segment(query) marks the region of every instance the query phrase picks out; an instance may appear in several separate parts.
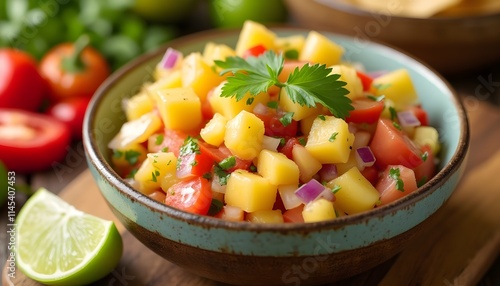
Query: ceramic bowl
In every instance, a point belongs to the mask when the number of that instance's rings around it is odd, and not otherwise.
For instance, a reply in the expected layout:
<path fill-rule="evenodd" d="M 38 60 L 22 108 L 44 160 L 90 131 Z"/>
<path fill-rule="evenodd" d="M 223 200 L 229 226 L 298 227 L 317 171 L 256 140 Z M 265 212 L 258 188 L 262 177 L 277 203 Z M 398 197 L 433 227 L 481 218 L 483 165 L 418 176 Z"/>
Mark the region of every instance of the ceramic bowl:
<path fill-rule="evenodd" d="M 500 26 L 500 12 L 472 16 L 452 15 L 439 17 L 421 18 L 404 17 L 391 14 L 398 1 L 387 1 L 388 5 L 385 14 L 366 11 L 338 0 L 285 0 L 289 11 L 301 27 L 324 30 L 353 36 L 357 41 L 361 43 L 371 40 L 390 44 L 406 51 L 426 62 L 441 73 L 454 74 L 473 70 L 489 66 L 500 61 L 500 54 L 498 50 L 500 43 L 500 37 L 496 28 Z"/>
<path fill-rule="evenodd" d="M 350 51 L 346 56 L 349 60 L 363 63 L 368 70 L 391 70 L 404 67 L 409 70 L 424 107 L 428 110 L 431 122 L 440 131 L 442 144 L 440 171 L 435 177 L 415 192 L 398 201 L 364 213 L 343 217 L 331 221 L 303 224 L 260 224 L 240 222 L 231 222 L 184 212 L 157 202 L 135 190 L 113 170 L 110 164 L 111 153 L 106 145 L 117 132 L 125 119 L 121 103 L 124 98 L 134 95 L 145 81 L 150 80 L 153 67 L 161 58 L 165 48 L 139 58 L 112 75 L 98 90 L 92 100 L 86 114 L 84 126 L 84 144 L 89 167 L 103 196 L 114 213 L 130 232 L 145 245 L 166 259 L 198 275 L 231 284 L 259 285 L 315 285 L 339 280 L 365 271 L 389 259 L 402 250 L 410 238 L 418 232 L 423 222 L 439 209 L 452 193 L 461 176 L 469 143 L 468 121 L 460 100 L 451 88 L 440 76 L 424 65 L 404 54 L 388 47 L 373 43 L 365 43 L 361 49 L 353 38 L 325 32 L 324 34 Z M 207 41 L 235 45 L 239 31 L 208 31 L 175 40 L 168 44 L 185 53 L 201 50 Z M 307 34 L 307 30 L 276 28 L 277 35 Z"/>

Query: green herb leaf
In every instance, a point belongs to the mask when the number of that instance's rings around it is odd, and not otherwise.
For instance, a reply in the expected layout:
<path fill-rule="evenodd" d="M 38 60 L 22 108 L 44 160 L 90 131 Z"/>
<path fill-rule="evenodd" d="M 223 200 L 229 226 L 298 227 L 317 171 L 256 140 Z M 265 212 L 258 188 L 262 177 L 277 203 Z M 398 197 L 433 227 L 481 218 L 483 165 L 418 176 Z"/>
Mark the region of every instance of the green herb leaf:
<path fill-rule="evenodd" d="M 294 112 L 287 112 L 284 116 L 279 119 L 279 120 L 285 127 L 292 123 Z"/>
<path fill-rule="evenodd" d="M 385 95 L 376 96 L 372 95 L 368 95 L 367 98 L 377 102 L 380 102 L 384 100 L 385 99 Z"/>
<path fill-rule="evenodd" d="M 299 144 L 303 146 L 307 145 L 306 144 L 306 140 L 305 137 L 299 137 L 298 140 Z"/>
<path fill-rule="evenodd" d="M 390 168 L 389 172 L 389 176 L 396 181 L 396 189 L 402 192 L 404 192 L 404 183 L 400 177 L 400 170 L 397 168 Z"/>
<path fill-rule="evenodd" d="M 182 156 L 190 154 L 200 154 L 200 150 L 199 148 L 197 139 L 190 136 L 188 136 L 181 147 L 179 152 L 179 156 Z"/>
<path fill-rule="evenodd" d="M 113 158 L 118 159 L 122 156 L 123 156 L 123 152 L 119 150 L 114 150 L 113 153 Z"/>
<path fill-rule="evenodd" d="M 224 205 L 222 201 L 216 199 L 212 199 L 210 207 L 208 213 L 209 216 L 213 216 L 220 212 L 222 210 Z"/>
<path fill-rule="evenodd" d="M 323 121 L 327 120 L 325 119 L 327 118 L 323 115 L 319 115 L 318 118 Z"/>
<path fill-rule="evenodd" d="M 394 120 L 392 123 L 395 128 L 399 130 L 402 130 L 401 126 L 396 122 Z"/>
<path fill-rule="evenodd" d="M 334 185 L 333 189 L 332 187 L 332 193 L 335 194 L 339 191 L 341 190 L 341 186 L 337 185 Z"/>
<path fill-rule="evenodd" d="M 293 49 L 285 51 L 285 58 L 290 59 L 298 59 L 299 57 L 299 52 L 297 50 Z"/>
<path fill-rule="evenodd" d="M 390 119 L 394 121 L 397 117 L 397 113 L 394 107 L 390 106 L 389 109 L 390 115 Z"/>
<path fill-rule="evenodd" d="M 392 85 L 389 83 L 385 83 L 383 84 L 375 84 L 374 87 L 379 91 L 385 90 L 386 89 L 390 87 Z"/>
<path fill-rule="evenodd" d="M 425 176 L 423 176 L 417 183 L 417 187 L 420 187 L 424 185 L 427 181 L 427 177 Z"/>
<path fill-rule="evenodd" d="M 422 160 L 425 162 L 427 160 L 428 156 L 428 152 L 427 151 L 425 152 L 421 155 Z"/>
<path fill-rule="evenodd" d="M 158 134 L 155 140 L 155 144 L 157 145 L 161 145 L 162 144 L 164 140 L 164 136 L 163 134 L 159 134 L 159 136 Z"/>
<path fill-rule="evenodd" d="M 229 178 L 230 174 L 228 173 L 224 170 L 217 164 L 215 165 L 214 166 L 214 173 L 217 177 L 220 185 L 224 186 L 225 185 L 226 185 Z"/>
<path fill-rule="evenodd" d="M 317 64 L 313 65 L 306 64 L 300 68 L 295 69 L 284 83 L 279 81 L 278 76 L 283 68 L 284 62 L 284 58 L 283 54 L 277 54 L 273 51 L 267 51 L 259 57 L 249 57 L 245 59 L 238 57 L 230 57 L 223 61 L 215 61 L 216 65 L 222 68 L 221 75 L 228 73 L 233 73 L 227 79 L 227 81 L 222 88 L 221 97 L 235 97 L 237 101 L 242 99 L 248 94 L 254 96 L 262 92 L 266 92 L 271 86 L 275 85 L 284 89 L 292 101 L 303 106 L 315 107 L 318 102 L 328 108 L 336 117 L 343 118 L 349 115 L 349 111 L 353 110 L 350 99 L 346 96 L 349 91 L 343 87 L 347 84 L 339 79 L 340 75 L 334 74 L 330 74 L 332 70 L 324 65 Z"/>
<path fill-rule="evenodd" d="M 274 109 L 278 109 L 279 105 L 277 101 L 269 101 L 267 104 L 268 107 Z"/>
<path fill-rule="evenodd" d="M 126 150 L 124 154 L 125 160 L 131 165 L 135 165 L 138 161 L 139 157 L 141 154 L 140 152 L 133 150 Z"/>
<path fill-rule="evenodd" d="M 338 132 L 334 132 L 331 136 L 330 135 L 329 142 L 334 142 L 338 134 Z"/>
<path fill-rule="evenodd" d="M 224 170 L 228 170 L 232 168 L 236 165 L 236 157 L 234 156 L 230 156 L 221 161 L 218 165 Z"/>

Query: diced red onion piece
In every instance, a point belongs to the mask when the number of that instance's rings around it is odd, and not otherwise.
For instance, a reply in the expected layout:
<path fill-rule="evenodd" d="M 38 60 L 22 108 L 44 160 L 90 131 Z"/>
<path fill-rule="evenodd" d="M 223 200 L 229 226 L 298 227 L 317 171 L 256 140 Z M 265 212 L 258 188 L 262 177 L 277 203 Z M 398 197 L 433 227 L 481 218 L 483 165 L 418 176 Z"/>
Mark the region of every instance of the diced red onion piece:
<path fill-rule="evenodd" d="M 369 146 L 365 146 L 356 149 L 356 159 L 359 166 L 366 167 L 371 166 L 375 163 L 376 159 L 373 154 Z"/>
<path fill-rule="evenodd" d="M 179 58 L 180 59 L 182 55 L 182 53 L 170 47 L 166 50 L 166 51 L 160 63 L 160 66 L 165 69 L 169 69 L 174 68 L 177 62 Z"/>
<path fill-rule="evenodd" d="M 328 182 L 338 177 L 337 166 L 334 164 L 323 164 L 322 168 L 320 169 L 318 173 L 320 177 L 321 181 Z"/>
<path fill-rule="evenodd" d="M 325 187 L 315 179 L 313 179 L 299 187 L 295 192 L 296 195 L 305 203 L 307 203 L 314 200 L 318 198 L 320 194 L 324 191 Z"/>
<path fill-rule="evenodd" d="M 371 137 L 371 135 L 369 132 L 360 130 L 355 133 L 355 139 L 353 144 L 353 148 L 354 150 L 361 147 L 369 145 Z"/>
<path fill-rule="evenodd" d="M 412 127 L 419 126 L 422 124 L 421 123 L 412 111 L 406 110 L 408 111 L 401 111 L 397 113 L 397 116 L 401 126 L 404 127 Z"/>
<path fill-rule="evenodd" d="M 257 103 L 253 110 L 253 113 L 263 115 L 267 114 L 268 110 L 268 107 L 265 105 L 261 103 Z"/>

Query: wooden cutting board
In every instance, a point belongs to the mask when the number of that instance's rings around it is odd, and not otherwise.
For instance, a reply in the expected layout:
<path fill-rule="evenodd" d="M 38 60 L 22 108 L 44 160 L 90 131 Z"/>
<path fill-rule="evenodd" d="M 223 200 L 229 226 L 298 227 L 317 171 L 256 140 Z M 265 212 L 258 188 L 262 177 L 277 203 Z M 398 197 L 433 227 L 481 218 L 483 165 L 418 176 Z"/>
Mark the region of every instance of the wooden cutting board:
<path fill-rule="evenodd" d="M 498 109 L 486 106 L 486 108 L 469 110 L 470 120 L 472 128 L 472 143 L 467 171 L 457 189 L 448 202 L 428 222 L 430 227 L 412 240 L 408 248 L 395 258 L 376 268 L 352 278 L 331 285 L 475 285 L 500 253 L 500 192 L 500 180 L 498 179 L 500 167 L 500 130 L 497 126 L 500 121 L 500 113 Z M 222 284 L 196 276 L 163 259 L 144 246 L 129 233 L 116 219 L 107 206 L 91 176 L 90 171 L 85 171 L 60 193 L 61 197 L 81 210 L 103 218 L 115 221 L 122 235 L 124 243 L 124 252 L 120 263 L 115 270 L 94 285 L 222 285 Z M 25 277 L 18 269 L 14 279 L 8 278 L 6 266 L 2 274 L 3 285 L 40 285 Z"/>

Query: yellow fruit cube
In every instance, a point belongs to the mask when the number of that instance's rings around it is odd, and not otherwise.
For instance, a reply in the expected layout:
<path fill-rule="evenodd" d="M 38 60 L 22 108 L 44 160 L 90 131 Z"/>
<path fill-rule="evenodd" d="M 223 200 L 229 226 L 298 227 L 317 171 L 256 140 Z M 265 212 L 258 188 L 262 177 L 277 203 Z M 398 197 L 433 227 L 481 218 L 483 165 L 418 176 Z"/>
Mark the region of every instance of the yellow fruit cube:
<path fill-rule="evenodd" d="M 202 120 L 201 103 L 199 98 L 192 89 L 193 88 L 175 88 L 160 90 L 153 94 L 152 94 L 163 122 L 166 128 L 171 129 L 185 131 L 191 131 L 200 127 Z"/>
<path fill-rule="evenodd" d="M 354 148 L 350 153 L 348 160 L 344 163 L 340 163 L 336 164 L 337 174 L 340 175 L 341 175 L 348 171 L 353 167 L 358 167 L 358 163 L 356 157 L 356 151 Z M 365 167 L 361 168 L 364 169 L 364 168 Z"/>
<path fill-rule="evenodd" d="M 319 114 L 323 108 L 320 106 L 314 107 L 310 107 L 293 102 L 292 100 L 283 87 L 280 92 L 279 101 L 279 105 L 284 111 L 289 112 L 293 112 L 292 118 L 297 121 L 301 120 L 310 116 Z"/>
<path fill-rule="evenodd" d="M 116 170 L 125 170 L 129 169 L 134 166 L 138 163 L 146 159 L 147 151 L 143 145 L 138 143 L 128 145 L 126 148 L 122 148 L 113 150 L 113 155 L 111 159 L 113 166 Z"/>
<path fill-rule="evenodd" d="M 203 53 L 203 57 L 206 62 L 210 65 L 214 65 L 214 60 L 224 60 L 228 57 L 237 55 L 236 54 L 236 52 L 230 47 L 224 44 L 217 44 L 212 42 L 208 42 L 205 46 Z"/>
<path fill-rule="evenodd" d="M 165 153 L 162 152 L 158 153 L 151 153 L 147 154 L 147 158 L 143 162 L 139 169 L 137 171 L 134 176 L 134 180 L 139 184 L 139 190 L 144 193 L 148 195 L 154 191 L 159 189 L 161 185 L 162 178 L 167 175 L 170 176 L 175 176 L 176 172 L 176 168 L 177 160 L 176 156 L 172 152 Z"/>
<path fill-rule="evenodd" d="M 236 156 L 245 160 L 251 160 L 255 158 L 262 149 L 262 145 L 265 128 L 262 120 L 252 113 L 245 111 L 241 111 L 237 116 L 229 120 L 226 125 L 226 130 L 224 140 L 226 147 Z"/>
<path fill-rule="evenodd" d="M 403 109 L 408 106 L 414 105 L 419 103 L 419 99 L 415 88 L 412 81 L 411 77 L 409 73 L 406 69 L 399 69 L 378 77 L 374 79 L 372 85 L 376 87 L 377 95 L 384 95 L 386 99 L 391 100 L 397 110 Z"/>
<path fill-rule="evenodd" d="M 206 142 L 214 146 L 218 146 L 222 144 L 224 140 L 224 138 L 227 120 L 225 117 L 218 113 L 215 113 L 212 119 L 206 124 L 204 128 L 201 129 L 200 134 L 201 138 Z"/>
<path fill-rule="evenodd" d="M 281 210 L 260 210 L 258 211 L 252 212 L 247 215 L 246 218 L 247 221 L 255 223 L 284 223 L 283 214 L 282 216 Z"/>
<path fill-rule="evenodd" d="M 263 45 L 267 50 L 275 49 L 275 43 L 276 37 L 275 33 L 268 29 L 263 25 L 259 23 L 252 21 L 246 20 L 243 25 L 236 45 L 236 54 L 241 57 L 247 50 L 255 46 L 259 45 Z"/>
<path fill-rule="evenodd" d="M 337 218 L 333 202 L 327 200 L 322 198 L 320 198 L 305 205 L 302 214 L 304 222 L 315 222 L 329 220 Z"/>
<path fill-rule="evenodd" d="M 201 101 L 204 101 L 207 97 L 208 92 L 219 84 L 223 79 L 223 77 L 219 76 L 217 72 L 205 61 L 200 53 L 191 53 L 184 59 L 181 70 L 182 76 L 182 87 L 190 87 L 194 90 L 195 94 L 199 97 Z"/>
<path fill-rule="evenodd" d="M 337 64 L 339 64 L 341 59 L 344 52 L 343 48 L 332 41 L 325 36 L 315 31 L 312 31 L 308 33 L 305 41 L 304 46 L 299 56 L 299 60 L 304 61 L 315 63 L 325 64 L 327 66 L 331 66 Z"/>
<path fill-rule="evenodd" d="M 310 180 L 322 167 L 321 162 L 314 157 L 304 146 L 300 145 L 295 145 L 292 150 L 292 156 L 293 160 L 299 168 L 300 174 L 300 179 L 302 182 L 306 182 Z"/>
<path fill-rule="evenodd" d="M 126 149 L 130 144 L 146 142 L 150 136 L 158 131 L 162 126 L 162 121 L 156 112 L 150 112 L 143 115 L 137 119 L 126 122 L 123 124 L 118 134 L 109 142 L 108 147 L 111 149 Z"/>
<path fill-rule="evenodd" d="M 327 187 L 334 189 L 336 187 L 341 187 L 335 194 L 336 199 L 335 204 L 337 206 L 348 214 L 353 214 L 369 210 L 373 208 L 379 200 L 379 192 L 375 188 L 361 173 L 355 166 L 348 171 L 331 181 L 327 183 Z"/>
<path fill-rule="evenodd" d="M 127 119 L 129 121 L 137 119 L 143 115 L 150 112 L 154 109 L 154 102 L 149 96 L 147 92 L 142 92 L 124 101 L 124 108 Z"/>
<path fill-rule="evenodd" d="M 182 87 L 182 77 L 180 69 L 175 71 L 171 71 L 151 84 L 146 87 L 148 93 L 154 93 L 159 90 L 162 90 L 172 88 Z"/>
<path fill-rule="evenodd" d="M 252 97 L 248 94 L 242 100 L 237 101 L 235 97 L 222 97 L 221 95 L 223 86 L 226 82 L 225 81 L 220 84 L 214 89 L 212 95 L 208 99 L 210 105 L 214 113 L 219 113 L 228 119 L 230 119 L 234 117 L 243 110 L 251 112 L 257 104 L 266 104 L 270 99 L 269 93 L 261 93 L 253 97 L 255 99 L 248 105 L 248 99 Z"/>
<path fill-rule="evenodd" d="M 330 67 L 332 68 L 331 74 L 338 74 L 341 76 L 338 80 L 346 83 L 347 84 L 343 87 L 350 92 L 346 96 L 352 99 L 363 97 L 363 87 L 360 79 L 357 75 L 357 73 L 354 67 L 343 65 L 335 65 Z"/>
<path fill-rule="evenodd" d="M 276 38 L 275 47 L 278 52 L 282 51 L 283 52 L 285 53 L 285 57 L 290 51 L 296 51 L 298 56 L 302 50 L 305 42 L 305 37 L 302 35 L 291 35 L 293 36 L 284 37 L 280 37 Z"/>
<path fill-rule="evenodd" d="M 354 136 L 348 131 L 348 125 L 344 120 L 331 116 L 320 116 L 315 119 L 311 128 L 305 148 L 320 162 L 323 164 L 330 163 L 344 163 L 348 160 L 354 139 Z"/>
<path fill-rule="evenodd" d="M 258 158 L 257 171 L 261 176 L 269 180 L 272 184 L 277 185 L 299 184 L 299 169 L 296 163 L 288 158 L 283 154 L 278 152 L 267 150 L 262 150 L 259 154 Z"/>
<path fill-rule="evenodd" d="M 272 210 L 276 197 L 277 191 L 277 187 L 269 182 L 268 180 L 256 174 L 243 170 L 237 170 L 232 172 L 228 180 L 225 197 L 226 205 L 238 207 L 247 212 L 253 212 L 261 210 Z"/>
<path fill-rule="evenodd" d="M 415 128 L 413 139 L 413 140 L 417 145 L 418 146 L 422 147 L 426 145 L 429 145 L 431 149 L 433 154 L 436 155 L 440 150 L 439 134 L 438 132 L 434 127 L 430 126 L 419 126 Z"/>

